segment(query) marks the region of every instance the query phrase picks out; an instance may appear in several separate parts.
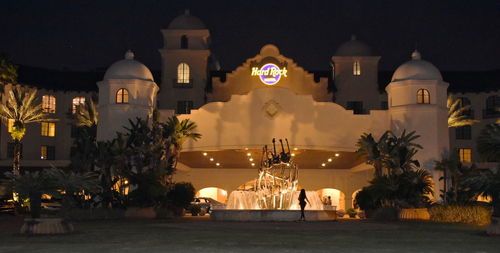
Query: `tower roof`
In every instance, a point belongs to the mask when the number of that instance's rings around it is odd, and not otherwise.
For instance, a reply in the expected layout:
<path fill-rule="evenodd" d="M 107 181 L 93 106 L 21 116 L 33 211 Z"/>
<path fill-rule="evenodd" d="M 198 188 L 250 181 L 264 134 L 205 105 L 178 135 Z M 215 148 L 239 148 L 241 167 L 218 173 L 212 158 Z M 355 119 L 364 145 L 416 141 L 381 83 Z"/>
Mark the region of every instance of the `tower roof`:
<path fill-rule="evenodd" d="M 104 76 L 104 80 L 113 79 L 138 79 L 150 81 L 154 81 L 153 76 L 150 70 L 143 64 L 135 60 L 134 59 L 134 53 L 129 50 L 125 54 L 125 59 L 116 62 L 111 65 L 106 71 Z"/>
<path fill-rule="evenodd" d="M 340 45 L 335 54 L 335 56 L 371 56 L 371 50 L 369 46 L 362 42 L 358 40 L 357 40 L 355 35 L 352 35 L 350 40 Z"/>
<path fill-rule="evenodd" d="M 190 15 L 190 14 L 189 10 L 186 10 L 185 13 L 173 19 L 168 26 L 168 29 L 185 30 L 195 30 L 206 29 L 205 25 L 198 17 Z"/>
<path fill-rule="evenodd" d="M 414 80 L 442 80 L 442 76 L 440 72 L 437 67 L 436 67 L 431 63 L 427 61 L 421 59 L 421 54 L 416 50 L 411 55 L 412 59 L 404 63 L 396 69 L 391 79 L 394 83 L 395 81 Z"/>

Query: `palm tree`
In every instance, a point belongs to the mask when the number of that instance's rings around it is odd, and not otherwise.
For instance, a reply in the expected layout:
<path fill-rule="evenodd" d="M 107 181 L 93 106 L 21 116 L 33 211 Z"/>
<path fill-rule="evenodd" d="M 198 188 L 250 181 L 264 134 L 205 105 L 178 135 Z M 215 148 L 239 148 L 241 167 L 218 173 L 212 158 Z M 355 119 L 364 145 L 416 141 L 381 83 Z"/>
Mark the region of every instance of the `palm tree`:
<path fill-rule="evenodd" d="M 379 143 L 384 143 L 387 138 L 388 132 L 386 132 L 380 137 L 378 141 L 373 138 L 372 134 L 364 133 L 358 140 L 356 145 L 359 149 L 355 152 L 361 155 L 366 155 L 366 163 L 372 165 L 375 169 L 375 176 L 383 176 L 383 156 L 381 151 L 379 148 Z"/>
<path fill-rule="evenodd" d="M 36 99 L 36 90 L 30 88 L 18 86 L 14 86 L 11 91 L 8 92 L 7 104 L 0 104 L 0 118 L 9 121 L 13 121 L 13 125 L 11 133 L 11 136 L 14 141 L 13 174 L 19 174 L 20 167 L 19 167 L 21 151 L 21 141 L 26 132 L 26 125 L 32 123 L 44 121 L 52 121 L 47 118 L 47 114 L 43 112 L 41 104 L 37 104 Z"/>
<path fill-rule="evenodd" d="M 485 128 L 481 130 L 479 137 L 478 135 L 477 143 L 478 151 L 483 159 L 487 161 L 500 161 L 500 123 L 491 123 L 493 124 L 488 124 Z"/>
<path fill-rule="evenodd" d="M 18 74 L 17 73 L 17 68 L 8 58 L 5 54 L 0 54 L 0 83 L 16 83 Z"/>
<path fill-rule="evenodd" d="M 447 101 L 447 107 L 449 108 L 448 117 L 448 127 L 450 128 L 454 127 L 458 127 L 470 125 L 477 123 L 480 120 L 476 120 L 469 118 L 471 117 L 465 113 L 471 109 L 470 105 L 463 106 L 462 104 L 462 100 L 458 99 L 454 100 L 453 96 L 449 94 Z"/>
<path fill-rule="evenodd" d="M 406 135 L 406 130 L 403 130 L 402 134 L 398 137 L 393 133 L 389 131 L 386 141 L 380 144 L 382 148 L 384 156 L 383 161 L 383 166 L 387 168 L 390 173 L 397 173 L 411 171 L 415 169 L 420 166 L 419 162 L 413 158 L 420 148 L 422 150 L 422 146 L 413 141 L 420 137 L 414 130 Z"/>
<path fill-rule="evenodd" d="M 76 120 L 75 126 L 79 127 L 93 127 L 97 126 L 98 122 L 98 113 L 95 105 L 92 99 L 85 101 L 84 105 L 81 105 L 77 108 L 75 116 Z"/>
<path fill-rule="evenodd" d="M 173 116 L 165 123 L 164 127 L 165 133 L 168 139 L 168 145 L 167 156 L 171 166 L 174 171 L 177 165 L 178 160 L 182 149 L 182 146 L 186 140 L 190 139 L 196 141 L 201 138 L 201 134 L 195 132 L 197 125 L 193 122 L 188 119 L 185 119 L 181 121 L 175 116 Z"/>

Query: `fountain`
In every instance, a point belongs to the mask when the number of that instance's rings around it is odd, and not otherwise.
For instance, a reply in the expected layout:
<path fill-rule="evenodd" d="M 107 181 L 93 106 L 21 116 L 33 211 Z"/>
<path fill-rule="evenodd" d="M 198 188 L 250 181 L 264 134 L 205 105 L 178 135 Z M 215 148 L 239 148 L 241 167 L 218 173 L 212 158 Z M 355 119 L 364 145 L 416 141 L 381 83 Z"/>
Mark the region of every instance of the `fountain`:
<path fill-rule="evenodd" d="M 261 162 L 258 171 L 258 176 L 253 182 L 251 190 L 239 190 L 231 192 L 229 196 L 227 205 L 223 208 L 216 208 L 212 211 L 211 218 L 215 220 L 246 221 L 287 221 L 298 220 L 300 214 L 298 180 L 299 173 L 298 166 L 294 161 L 289 148 L 288 139 L 285 140 L 287 144 L 288 152 L 285 152 L 283 142 L 280 138 L 282 152 L 278 154 L 276 150 L 276 146 L 275 139 L 272 139 L 274 152 L 268 150 L 267 145 L 263 146 Z M 306 218 L 309 220 L 333 220 L 336 218 L 335 211 L 330 208 L 325 208 L 318 194 L 314 191 L 305 191 L 311 205 L 306 205 Z"/>

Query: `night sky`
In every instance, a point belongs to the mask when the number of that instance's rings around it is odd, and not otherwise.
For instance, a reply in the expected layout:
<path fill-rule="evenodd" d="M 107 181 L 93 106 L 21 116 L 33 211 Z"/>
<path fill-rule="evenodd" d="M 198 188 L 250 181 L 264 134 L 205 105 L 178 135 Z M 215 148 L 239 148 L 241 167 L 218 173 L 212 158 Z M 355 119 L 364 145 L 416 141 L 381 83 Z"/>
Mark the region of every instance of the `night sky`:
<path fill-rule="evenodd" d="M 6 53 L 18 64 L 56 69 L 87 70 L 106 67 L 115 61 L 121 59 L 126 49 L 131 48 L 135 53 L 138 60 L 155 70 L 160 69 L 160 55 L 157 50 L 163 45 L 160 29 L 166 28 L 171 20 L 189 7 L 192 15 L 198 16 L 210 30 L 212 42 L 211 48 L 225 70 L 233 70 L 248 58 L 257 54 L 262 46 L 268 43 L 276 44 L 284 55 L 293 59 L 308 70 L 327 70 L 330 59 L 340 44 L 348 40 L 355 33 L 359 39 L 370 45 L 375 54 L 381 56 L 380 70 L 393 70 L 407 59 L 416 45 L 424 58 L 432 62 L 442 70 L 481 70 L 500 69 L 500 0 L 396 1 L 373 0 L 369 1 L 352 0 L 344 1 L 282 1 L 236 0 L 230 1 L 202 0 L 198 1 L 134 0 L 107 1 L 59 0 L 0 0 L 0 21 L 2 25 L 0 41 L 0 52 Z"/>

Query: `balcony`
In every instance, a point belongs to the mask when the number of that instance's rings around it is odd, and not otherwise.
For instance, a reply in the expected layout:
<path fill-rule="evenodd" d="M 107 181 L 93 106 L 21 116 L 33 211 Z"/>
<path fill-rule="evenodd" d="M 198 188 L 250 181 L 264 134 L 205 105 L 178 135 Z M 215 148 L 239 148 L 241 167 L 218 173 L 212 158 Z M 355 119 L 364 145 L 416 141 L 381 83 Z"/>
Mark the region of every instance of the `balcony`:
<path fill-rule="evenodd" d="M 180 80 L 176 79 L 172 79 L 173 87 L 176 88 L 193 88 L 193 79 L 189 79 L 188 81 L 190 81 L 185 83 L 183 82 L 184 83 L 177 82 Z"/>

